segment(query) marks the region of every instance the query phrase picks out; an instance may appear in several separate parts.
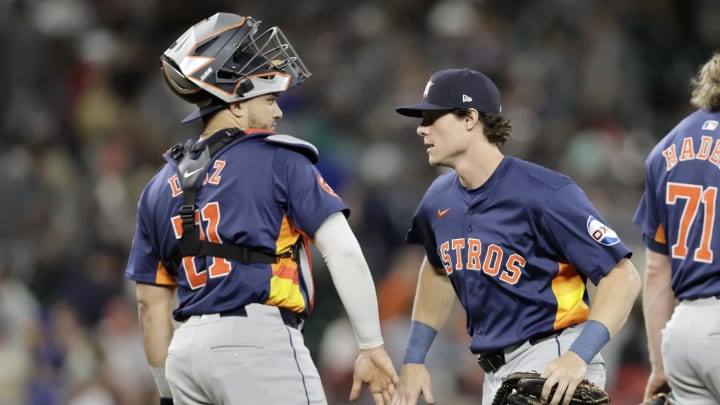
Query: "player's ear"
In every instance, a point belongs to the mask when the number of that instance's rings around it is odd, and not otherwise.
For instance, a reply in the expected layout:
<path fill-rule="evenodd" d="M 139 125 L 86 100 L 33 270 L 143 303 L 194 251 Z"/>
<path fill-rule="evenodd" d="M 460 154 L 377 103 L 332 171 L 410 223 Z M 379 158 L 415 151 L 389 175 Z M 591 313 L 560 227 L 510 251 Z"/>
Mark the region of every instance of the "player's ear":
<path fill-rule="evenodd" d="M 229 108 L 228 108 L 231 113 L 238 118 L 242 117 L 245 114 L 244 109 L 243 102 L 239 101 L 240 102 L 236 102 L 229 104 Z"/>
<path fill-rule="evenodd" d="M 475 126 L 479 124 L 479 113 L 476 109 L 472 108 L 471 108 L 466 111 L 465 118 L 464 116 L 466 130 L 471 130 L 476 127 Z"/>

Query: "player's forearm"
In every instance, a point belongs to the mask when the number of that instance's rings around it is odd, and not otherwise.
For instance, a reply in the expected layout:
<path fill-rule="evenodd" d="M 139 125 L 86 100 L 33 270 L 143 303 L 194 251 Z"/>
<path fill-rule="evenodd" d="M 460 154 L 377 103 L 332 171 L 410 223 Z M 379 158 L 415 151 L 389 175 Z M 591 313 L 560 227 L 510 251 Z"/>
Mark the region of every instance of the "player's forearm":
<path fill-rule="evenodd" d="M 569 351 L 578 355 L 585 363 L 590 364 L 593 359 L 608 342 L 612 336 L 616 334 L 626 321 L 640 290 L 641 283 L 638 273 L 629 259 L 622 259 L 598 284 L 596 292 L 591 304 L 590 315 L 580 334 L 570 346 Z"/>
<path fill-rule="evenodd" d="M 640 291 L 641 287 L 641 280 L 637 271 L 632 263 L 629 259 L 622 259 L 613 270 L 604 277 L 598 284 L 591 306 L 589 318 L 597 321 L 603 324 L 608 330 L 611 337 L 615 335 L 625 323 Z"/>
<path fill-rule="evenodd" d="M 359 244 L 344 216 L 339 214 L 332 216 L 325 221 L 316 232 L 314 243 L 322 255 L 327 265 L 334 284 L 355 332 L 357 341 L 361 350 L 379 346 L 383 344 L 380 326 L 376 292 L 371 274 Z"/>
<path fill-rule="evenodd" d="M 343 260 L 348 266 L 342 265 L 338 266 L 327 264 L 339 271 L 331 272 L 335 286 L 355 332 L 356 338 L 360 349 L 365 349 L 377 347 L 383 344 L 383 339 L 381 333 L 377 300 L 374 284 L 364 259 L 360 256 L 352 258 L 347 257 Z M 359 271 L 363 266 L 365 270 Z"/>
<path fill-rule="evenodd" d="M 414 304 L 410 334 L 404 358 L 402 364 L 423 364 L 427 354 L 439 330 L 446 322 L 450 314 L 454 300 L 454 292 L 446 275 L 439 270 L 434 268 L 425 257 L 421 266 Z"/>
<path fill-rule="evenodd" d="M 449 317 L 455 301 L 455 294 L 449 279 L 445 274 L 431 265 L 426 257 L 423 261 L 420 272 L 412 314 L 412 319 L 423 323 L 437 330 L 443 327 Z"/>
<path fill-rule="evenodd" d="M 675 305 L 675 298 L 671 286 L 671 270 L 668 256 L 646 250 L 646 263 L 645 281 L 642 299 L 643 311 L 648 342 L 649 359 L 653 369 L 663 369 L 661 353 L 661 331 L 671 316 Z"/>
<path fill-rule="evenodd" d="M 167 350 L 173 335 L 174 327 L 171 312 L 174 289 L 166 287 L 138 284 L 137 286 L 139 321 L 142 333 L 144 348 L 149 365 L 154 368 L 159 368 L 164 367 L 167 356 Z"/>

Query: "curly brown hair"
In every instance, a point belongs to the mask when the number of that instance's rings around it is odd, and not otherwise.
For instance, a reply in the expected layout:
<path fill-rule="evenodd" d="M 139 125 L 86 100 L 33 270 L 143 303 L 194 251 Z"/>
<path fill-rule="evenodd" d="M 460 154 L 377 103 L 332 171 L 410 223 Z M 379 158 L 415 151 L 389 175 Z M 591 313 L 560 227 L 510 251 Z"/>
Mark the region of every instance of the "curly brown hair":
<path fill-rule="evenodd" d="M 504 145 L 511 135 L 512 125 L 509 119 L 498 114 L 483 112 L 479 112 L 479 119 L 483 125 L 485 135 L 490 143 L 500 146 Z M 452 111 L 452 113 L 460 117 L 467 116 L 469 110 L 465 109 L 457 109 Z"/>
<path fill-rule="evenodd" d="M 700 69 L 696 77 L 691 80 L 691 84 L 693 88 L 691 102 L 695 106 L 713 112 L 720 110 L 720 52 L 715 52 L 709 61 L 704 64 Z"/>

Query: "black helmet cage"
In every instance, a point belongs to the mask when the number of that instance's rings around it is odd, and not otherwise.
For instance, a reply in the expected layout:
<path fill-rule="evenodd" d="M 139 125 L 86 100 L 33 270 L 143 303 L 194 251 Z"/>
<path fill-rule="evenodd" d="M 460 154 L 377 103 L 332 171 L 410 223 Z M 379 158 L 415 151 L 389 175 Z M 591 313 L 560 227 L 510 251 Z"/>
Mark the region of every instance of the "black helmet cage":
<path fill-rule="evenodd" d="M 257 29 L 256 26 L 238 42 L 234 42 L 232 48 L 226 48 L 232 51 L 231 55 L 226 56 L 216 74 L 216 83 L 234 83 L 239 79 L 253 77 L 266 74 L 271 75 L 279 72 L 290 75 L 293 82 L 290 87 L 303 81 L 311 75 L 280 28 L 273 27 L 256 36 L 254 34 Z M 242 33 L 238 31 L 231 39 L 232 41 Z"/>
<path fill-rule="evenodd" d="M 284 91 L 308 78 L 311 74 L 279 27 L 272 27 L 256 36 L 260 22 L 250 17 L 242 17 L 225 13 L 219 13 L 193 26 L 169 47 L 161 57 L 162 67 L 167 81 L 172 90 L 187 101 L 202 105 L 211 103 L 213 99 L 218 99 L 225 103 L 235 102 L 265 94 Z M 203 34 L 204 38 L 196 39 L 194 36 Z M 203 24 L 210 22 L 215 24 L 209 27 Z M 194 39 L 197 43 L 187 43 Z"/>

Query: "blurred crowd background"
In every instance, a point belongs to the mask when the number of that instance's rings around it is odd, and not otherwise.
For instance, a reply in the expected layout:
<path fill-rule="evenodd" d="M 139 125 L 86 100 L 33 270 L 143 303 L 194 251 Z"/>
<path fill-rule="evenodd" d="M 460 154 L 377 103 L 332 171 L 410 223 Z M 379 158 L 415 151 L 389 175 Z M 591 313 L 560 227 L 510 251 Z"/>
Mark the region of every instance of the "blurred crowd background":
<path fill-rule="evenodd" d="M 689 110 L 689 79 L 720 44 L 720 2 L 713 0 L 369 0 L 241 1 L 95 0 L 0 0 L 1 89 L 0 216 L 0 405 L 140 405 L 157 403 L 155 387 L 144 357 L 136 314 L 134 286 L 122 277 L 134 227 L 136 201 L 144 185 L 163 162 L 160 154 L 171 145 L 197 135 L 200 124 L 179 125 L 179 120 L 194 108 L 171 95 L 159 73 L 159 55 L 190 25 L 221 10 L 250 16 L 282 28 L 314 75 L 279 99 L 285 114 L 277 129 L 315 143 L 321 151 L 320 171 L 352 209 L 351 223 L 358 236 L 376 281 L 387 348 L 399 366 L 403 355 L 421 250 L 402 243 L 416 204 L 439 170 L 428 166 L 421 140 L 415 134 L 416 120 L 396 115 L 393 107 L 418 100 L 432 71 L 450 67 L 470 67 L 487 73 L 501 88 L 504 114 L 513 120 L 514 133 L 504 152 L 556 169 L 573 177 L 635 254 L 633 260 L 640 271 L 644 265 L 644 250 L 631 218 L 643 188 L 643 162 L 651 147 Z M 356 350 L 353 336 L 326 269 L 316 253 L 316 309 L 304 332 L 322 375 L 330 404 L 346 404 Z M 458 310 L 435 342 L 428 360 L 439 404 L 479 404 L 483 375 L 468 350 L 462 313 Z M 648 369 L 641 310 L 637 304 L 627 325 L 604 351 L 608 366 L 608 386 L 615 405 L 640 403 Z"/>

